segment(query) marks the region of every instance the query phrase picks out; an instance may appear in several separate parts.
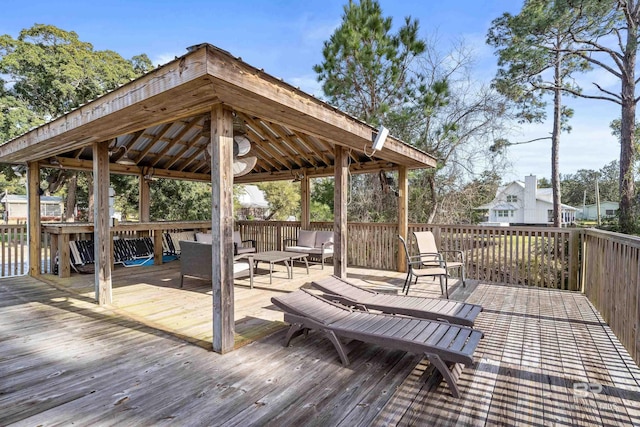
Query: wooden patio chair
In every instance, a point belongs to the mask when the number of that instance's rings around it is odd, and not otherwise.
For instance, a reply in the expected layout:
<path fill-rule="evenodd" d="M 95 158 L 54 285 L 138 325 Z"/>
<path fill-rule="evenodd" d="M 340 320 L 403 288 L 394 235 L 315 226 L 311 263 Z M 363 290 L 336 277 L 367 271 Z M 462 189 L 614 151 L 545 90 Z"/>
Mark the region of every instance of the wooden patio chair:
<path fill-rule="evenodd" d="M 425 265 L 421 256 L 422 255 L 410 256 L 406 243 L 402 236 L 398 236 L 404 249 L 406 260 L 407 275 L 405 281 L 403 289 L 404 295 L 408 294 L 412 281 L 416 284 L 418 277 L 437 277 L 439 278 L 442 294 L 449 298 L 448 291 L 448 275 L 445 262 L 440 256 L 440 264 L 435 264 Z M 425 254 L 425 256 L 433 256 L 436 260 L 439 255 L 435 253 L 433 254 Z"/>
<path fill-rule="evenodd" d="M 433 233 L 429 231 L 422 231 L 420 232 L 413 232 L 418 248 L 419 253 L 423 260 L 423 264 L 426 266 L 431 266 L 435 264 L 439 264 L 440 260 L 444 259 L 447 271 L 458 268 L 463 287 L 465 287 L 465 260 L 463 251 L 455 250 L 449 250 L 447 251 L 438 249 Z M 453 260 L 446 257 L 450 254 L 453 254 Z M 439 254 L 439 256 L 432 255 L 435 254 Z"/>
<path fill-rule="evenodd" d="M 291 325 L 285 338 L 285 347 L 295 337 L 301 334 L 307 334 L 309 330 L 316 330 L 328 338 L 334 345 L 344 366 L 349 366 L 349 361 L 345 348 L 339 339 L 349 339 L 419 354 L 424 354 L 445 379 L 453 396 L 457 398 L 461 395 L 457 383 L 457 375 L 461 372 L 460 365 L 470 366 L 473 362 L 473 354 L 484 333 L 468 327 L 430 320 L 384 314 L 355 311 L 347 307 L 326 300 L 305 290 L 299 290 L 282 296 L 272 297 L 271 301 L 284 312 L 284 320 Z"/>
<path fill-rule="evenodd" d="M 476 318 L 483 309 L 482 306 L 460 302 L 444 300 L 440 298 L 432 298 L 398 295 L 383 294 L 360 287 L 349 281 L 335 276 L 331 276 L 311 283 L 313 287 L 325 293 L 324 298 L 355 308 L 378 310 L 385 313 L 403 315 L 426 319 L 446 321 L 450 323 L 463 325 L 472 327 Z"/>

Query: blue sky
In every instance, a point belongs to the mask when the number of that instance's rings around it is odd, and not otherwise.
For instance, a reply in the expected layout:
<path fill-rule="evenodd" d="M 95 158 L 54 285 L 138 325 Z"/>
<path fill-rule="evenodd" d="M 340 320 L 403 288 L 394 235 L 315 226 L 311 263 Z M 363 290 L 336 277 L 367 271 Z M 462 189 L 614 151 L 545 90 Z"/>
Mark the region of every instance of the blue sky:
<path fill-rule="evenodd" d="M 49 24 L 78 33 L 81 40 L 92 43 L 97 50 L 111 49 L 126 58 L 145 52 L 155 64 L 161 64 L 186 53 L 185 47 L 205 42 L 213 44 L 232 53 L 247 62 L 308 92 L 321 95 L 312 66 L 322 61 L 322 43 L 327 40 L 340 22 L 346 0 L 318 0 L 210 1 L 184 0 L 56 1 L 28 0 L 6 2 L 0 15 L 0 33 L 17 37 L 21 29 L 28 28 L 36 23 Z M 488 82 L 496 71 L 496 61 L 491 48 L 483 44 L 492 20 L 505 12 L 518 13 L 521 3 L 514 0 L 459 0 L 455 2 L 428 0 L 401 1 L 395 0 L 380 0 L 384 15 L 393 17 L 395 24 L 400 24 L 407 15 L 419 19 L 422 37 L 428 37 L 436 32 L 443 47 L 461 38 L 474 49 L 477 62 L 475 77 Z M 598 169 L 619 157 L 619 144 L 610 132 L 609 123 L 621 114 L 617 104 L 600 101 L 569 100 L 576 113 L 570 124 L 574 130 L 561 138 L 560 169 L 562 174 L 574 173 L 581 168 Z M 543 141 L 511 148 L 509 152 L 510 167 L 503 180 L 523 179 L 523 175 L 534 174 L 540 177 L 550 177 L 550 141 Z M 509 137 L 511 141 L 525 140 L 549 135 L 552 125 L 548 123 L 515 129 Z M 610 89 L 606 76 L 593 73 L 579 78 L 587 87 L 596 80 Z"/>

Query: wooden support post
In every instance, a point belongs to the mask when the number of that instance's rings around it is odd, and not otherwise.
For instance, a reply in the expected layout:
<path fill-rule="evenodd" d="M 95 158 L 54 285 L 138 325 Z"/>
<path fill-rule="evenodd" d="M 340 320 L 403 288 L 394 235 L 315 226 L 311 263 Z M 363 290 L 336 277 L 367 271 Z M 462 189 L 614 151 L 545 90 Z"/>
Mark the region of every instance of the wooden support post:
<path fill-rule="evenodd" d="M 148 180 L 144 179 L 144 175 L 139 175 L 139 222 L 150 222 L 150 184 Z"/>
<path fill-rule="evenodd" d="M 163 264 L 163 240 L 162 238 L 163 234 L 163 230 L 154 230 L 153 234 L 154 250 L 154 265 L 159 265 Z"/>
<path fill-rule="evenodd" d="M 27 225 L 28 229 L 29 255 L 29 266 L 28 275 L 35 277 L 39 276 L 41 272 L 41 228 L 40 205 L 40 176 L 38 162 L 28 162 L 27 168 L 28 204 L 28 221 Z"/>
<path fill-rule="evenodd" d="M 306 230 L 310 230 L 310 178 L 305 174 L 300 182 L 301 190 L 301 229 Z"/>
<path fill-rule="evenodd" d="M 398 234 L 406 241 L 408 241 L 408 181 L 407 166 L 400 166 L 398 170 L 398 190 L 399 194 L 398 201 Z M 397 269 L 401 272 L 406 272 L 406 256 L 405 251 L 400 248 L 400 243 L 398 239 L 397 243 L 398 247 L 397 256 Z"/>
<path fill-rule="evenodd" d="M 58 276 L 61 278 L 67 278 L 71 276 L 70 255 L 70 247 L 69 245 L 70 237 L 68 233 L 58 235 L 58 247 L 59 255 L 58 259 L 59 264 L 58 269 Z"/>
<path fill-rule="evenodd" d="M 213 350 L 220 353 L 225 353 L 234 349 L 234 291 L 233 268 L 233 174 L 232 170 L 233 154 L 233 119 L 231 111 L 218 104 L 211 109 L 211 173 L 212 195 L 212 280 L 213 302 Z"/>
<path fill-rule="evenodd" d="M 109 189 L 110 181 L 108 144 L 98 142 L 93 144 L 93 179 L 94 199 L 94 247 L 95 269 L 95 296 L 99 305 L 112 304 L 112 279 L 111 275 L 112 265 L 112 243 L 109 210 Z"/>
<path fill-rule="evenodd" d="M 346 278 L 347 258 L 347 208 L 348 186 L 348 156 L 346 151 L 342 146 L 336 145 L 334 157 L 335 179 L 334 206 L 334 252 L 333 256 L 334 264 L 334 275 L 341 278 Z"/>

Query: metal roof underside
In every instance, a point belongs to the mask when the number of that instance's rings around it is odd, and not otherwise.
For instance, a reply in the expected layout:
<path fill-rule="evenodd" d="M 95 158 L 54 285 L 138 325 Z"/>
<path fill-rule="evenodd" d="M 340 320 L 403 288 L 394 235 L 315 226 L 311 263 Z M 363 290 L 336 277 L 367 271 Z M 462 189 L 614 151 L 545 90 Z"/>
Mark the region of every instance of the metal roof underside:
<path fill-rule="evenodd" d="M 209 121 L 212 106 L 221 103 L 233 113 L 234 135 L 243 134 L 251 141 L 251 149 L 247 156 L 257 156 L 257 163 L 249 174 L 235 179 L 235 183 L 297 178 L 302 174 L 313 177 L 333 175 L 335 145 L 341 145 L 348 149 L 351 173 L 370 172 L 404 166 L 410 169 L 433 167 L 436 161 L 429 155 L 392 137 L 388 138 L 382 149 L 371 155 L 371 140 L 378 133 L 376 129 L 281 81 L 211 45 L 203 44 L 191 48 L 189 53 L 111 92 L 0 146 L 0 162 L 19 163 L 38 161 L 41 166 L 91 169 L 94 143 L 109 145 L 111 173 L 138 174 L 196 180 L 209 180 L 212 160 L 205 149 L 210 141 Z M 124 155 L 134 161 L 132 165 L 116 164 Z"/>

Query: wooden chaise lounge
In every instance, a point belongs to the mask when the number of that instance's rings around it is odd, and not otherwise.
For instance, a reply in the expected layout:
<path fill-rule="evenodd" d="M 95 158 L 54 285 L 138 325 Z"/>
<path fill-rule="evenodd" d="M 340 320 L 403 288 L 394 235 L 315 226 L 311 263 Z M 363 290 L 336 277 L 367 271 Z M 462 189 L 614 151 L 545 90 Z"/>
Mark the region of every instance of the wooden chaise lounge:
<path fill-rule="evenodd" d="M 420 318 L 435 320 L 441 320 L 460 325 L 473 326 L 476 318 L 482 310 L 482 306 L 437 298 L 430 298 L 400 295 L 381 294 L 371 290 L 360 287 L 346 280 L 332 276 L 321 280 L 312 282 L 312 286 L 326 294 L 325 298 L 336 301 L 342 304 L 357 308 L 363 308 L 377 310 L 391 314 L 398 314 Z"/>
<path fill-rule="evenodd" d="M 425 355 L 445 379 L 453 396 L 460 397 L 456 376 L 462 371 L 455 366 L 472 364 L 474 351 L 483 335 L 480 331 L 467 327 L 437 321 L 359 311 L 355 311 L 341 304 L 333 303 L 305 290 L 299 290 L 282 296 L 272 297 L 271 301 L 284 311 L 284 320 L 291 325 L 285 339 L 285 347 L 295 337 L 312 329 L 321 332 L 332 342 L 339 354 L 344 366 L 349 366 L 349 361 L 345 348 L 339 339 L 344 338 Z"/>

